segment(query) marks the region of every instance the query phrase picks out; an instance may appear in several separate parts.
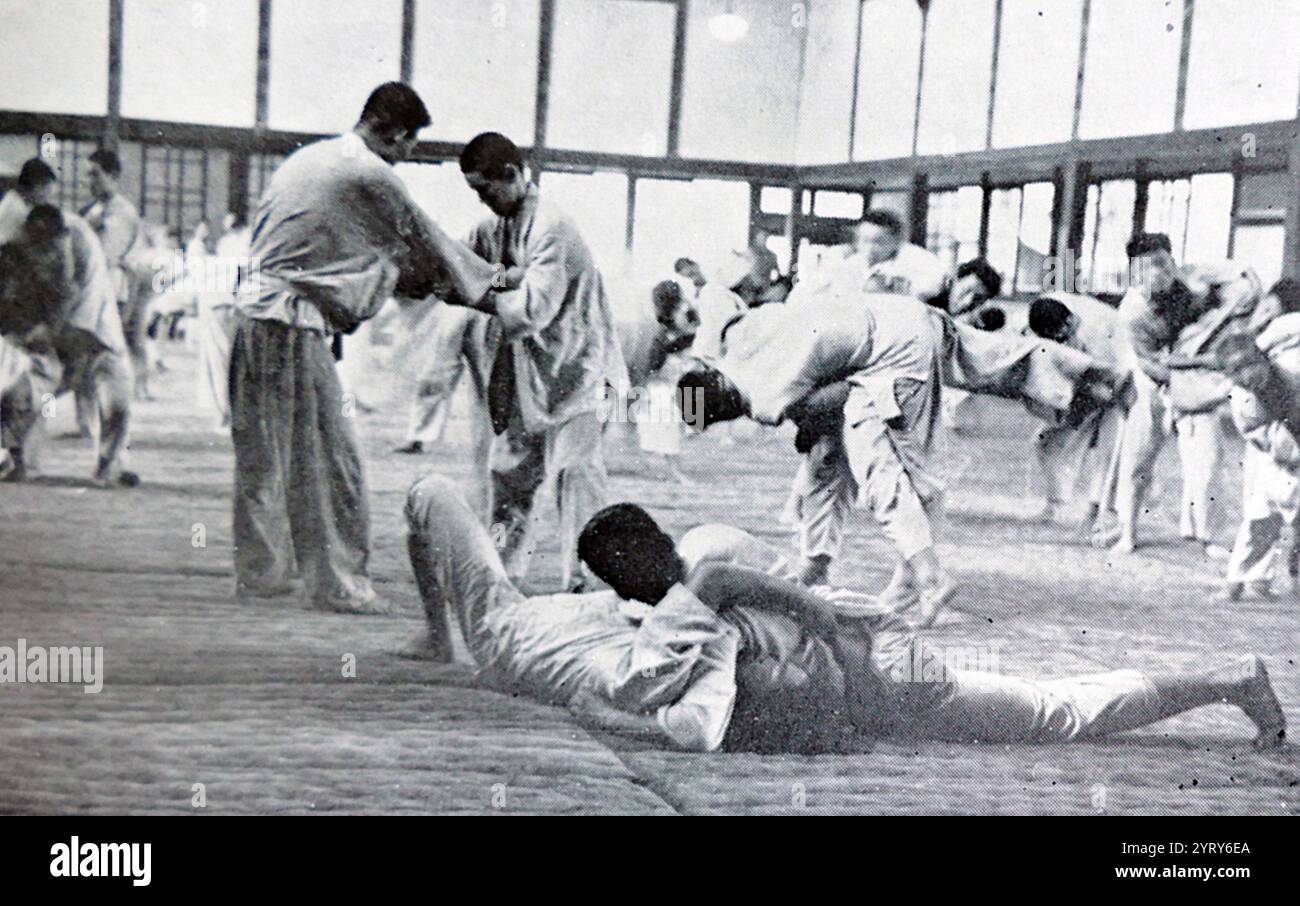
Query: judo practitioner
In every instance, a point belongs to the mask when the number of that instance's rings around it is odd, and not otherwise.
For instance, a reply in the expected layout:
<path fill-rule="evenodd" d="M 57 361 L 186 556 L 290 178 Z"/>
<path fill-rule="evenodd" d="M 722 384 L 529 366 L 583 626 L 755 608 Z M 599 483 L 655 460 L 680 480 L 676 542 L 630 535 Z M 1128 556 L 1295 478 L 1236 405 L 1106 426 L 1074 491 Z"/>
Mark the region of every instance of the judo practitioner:
<path fill-rule="evenodd" d="M 478 255 L 500 268 L 506 286 L 522 281 L 516 290 L 483 297 L 474 306 L 492 316 L 487 343 L 490 355 L 487 408 L 495 435 L 488 460 L 491 490 L 492 529 L 511 577 L 526 578 L 534 549 L 539 497 L 545 488 L 552 489 L 559 509 L 562 583 L 570 591 L 583 586 L 576 555 L 577 529 L 604 503 L 606 478 L 599 407 L 607 385 L 619 386 L 623 367 L 613 316 L 600 273 L 574 221 L 551 202 L 527 176 L 522 153 L 507 136 L 485 132 L 471 140 L 461 152 L 460 166 L 467 183 L 493 213 L 474 230 L 470 246 Z"/>
<path fill-rule="evenodd" d="M 1124 420 L 1118 454 L 1104 496 L 1115 508 L 1118 524 L 1111 530 L 1099 529 L 1093 539 L 1097 547 L 1113 543 L 1115 552 L 1130 553 L 1137 547 L 1137 517 L 1151 484 L 1155 462 L 1171 428 L 1177 433 L 1183 476 L 1180 527 L 1183 537 L 1198 543 L 1209 557 L 1227 557 L 1216 541 L 1221 505 L 1216 505 L 1220 461 L 1230 381 L 1204 364 L 1225 324 L 1242 311 L 1248 311 L 1260 297 L 1259 280 L 1250 269 L 1230 264 L 1211 267 L 1177 267 L 1172 256 L 1170 239 L 1164 234 L 1141 234 L 1130 241 L 1127 250 L 1138 278 L 1120 302 L 1121 348 L 1132 366 L 1134 398 Z"/>
<path fill-rule="evenodd" d="M 361 461 L 350 417 L 356 407 L 344 397 L 330 346 L 335 333 L 355 330 L 397 292 L 419 298 L 432 292 L 468 303 L 488 293 L 495 270 L 440 230 L 417 205 L 391 166 L 409 156 L 430 117 L 418 94 L 406 84 L 386 83 L 373 90 L 352 133 L 304 146 L 281 163 L 264 192 L 253 222 L 250 256 L 256 266 L 240 284 L 230 372 L 232 435 L 235 451 L 234 534 L 237 593 L 242 597 L 267 597 L 296 592 L 291 577 L 296 563 L 311 602 L 319 609 L 365 613 L 386 611 L 368 579 L 369 515 Z"/>
<path fill-rule="evenodd" d="M 864 595 L 818 587 L 814 593 L 745 565 L 763 543 L 732 527 L 707 526 L 691 531 L 676 545 L 641 508 L 621 503 L 598 513 L 583 531 L 582 548 L 588 567 L 624 598 L 650 604 L 670 599 L 682 587 L 693 589 L 699 601 L 739 628 L 736 678 L 739 698 L 751 683 L 765 687 L 784 682 L 834 693 L 836 685 L 843 685 L 843 713 L 833 706 L 789 716 L 794 720 L 838 719 L 871 736 L 991 743 L 1022 742 L 1047 743 L 1091 739 L 1142 727 L 1201 706 L 1224 703 L 1238 706 L 1256 725 L 1255 747 L 1272 748 L 1285 741 L 1286 721 L 1262 659 L 1248 654 L 1221 668 L 1197 673 L 1152 675 L 1128 669 L 1042 682 L 954 666 L 944 650 L 930 645 Z M 606 699 L 583 695 L 571 705 L 593 725 L 662 739 L 663 730 L 651 715 L 631 713 Z M 801 627 L 781 613 L 806 614 L 818 611 L 808 597 L 821 597 L 833 616 L 828 620 L 802 622 L 831 647 L 834 657 L 805 640 Z M 752 613 L 730 604 L 767 599 L 765 609 Z M 708 581 L 707 576 L 719 563 L 731 565 L 722 581 Z"/>
<path fill-rule="evenodd" d="M 720 747 L 734 707 L 737 634 L 684 588 L 675 588 L 653 607 L 622 600 L 612 591 L 527 597 L 512 582 L 490 537 L 453 482 L 434 474 L 414 484 L 408 495 L 406 509 L 409 555 L 425 611 L 426 626 L 406 654 L 445 662 L 453 659 L 447 609 L 451 609 L 483 683 L 504 692 L 529 695 L 544 702 L 565 706 L 579 695 L 596 697 L 619 709 L 649 716 L 670 746 L 708 752 Z"/>
<path fill-rule="evenodd" d="M 0 197 L 0 246 L 21 235 L 27 217 L 34 206 L 50 203 L 57 178 L 53 169 L 40 158 L 26 160 L 21 168 L 15 187 Z M 15 342 L 0 334 L 0 393 L 8 392 L 17 385 L 26 383 L 31 361 L 27 353 Z M 16 465 L 10 459 L 7 447 L 1 446 L 0 473 L 8 475 Z M 3 432 L 3 413 L 0 411 L 0 432 Z"/>
<path fill-rule="evenodd" d="M 1247 587 L 1260 598 L 1272 598 L 1278 545 L 1288 527 L 1292 536 L 1286 564 L 1294 586 L 1300 569 L 1294 537 L 1300 518 L 1300 445 L 1289 427 L 1266 401 L 1269 391 L 1254 377 L 1259 368 L 1282 376 L 1282 398 L 1295 399 L 1295 388 L 1300 387 L 1300 283 L 1286 278 L 1270 289 L 1243 331 L 1221 350 L 1221 360 L 1229 363 L 1225 371 L 1234 383 L 1229 400 L 1234 422 L 1246 442 L 1243 465 L 1242 521 L 1227 566 L 1225 597 L 1236 601 Z"/>
<path fill-rule="evenodd" d="M 799 425 L 795 448 L 808 455 L 796 480 L 803 582 L 812 585 L 825 583 L 827 567 L 839 549 L 844 518 L 855 500 L 869 509 L 906 560 L 918 555 L 921 570 L 934 565 L 928 509 L 935 512 L 943 486 L 926 465 L 934 435 L 934 402 L 940 385 L 1025 401 L 1035 411 L 1054 413 L 1110 404 L 1123 380 L 1111 368 L 1068 346 L 977 330 L 909 297 L 875 294 L 843 295 L 827 287 L 835 301 L 809 301 L 803 305 L 767 306 L 751 312 L 731 326 L 724 336 L 724 353 L 713 368 L 701 367 L 679 381 L 684 420 L 698 427 L 743 416 L 774 424 L 788 417 Z M 932 622 L 947 594 L 944 582 L 928 595 L 918 589 L 909 569 L 899 568 L 884 595 L 901 609 L 919 603 L 921 625 Z"/>
<path fill-rule="evenodd" d="M 724 336 L 725 353 L 713 369 L 703 368 L 684 375 L 679 384 L 683 406 L 702 396 L 703 411 L 692 413 L 699 428 L 745 415 L 761 423 L 775 425 L 790 417 L 799 422 L 807 397 L 828 385 L 846 381 L 848 390 L 831 405 L 843 405 L 842 436 L 821 442 L 842 444 L 843 454 L 831 453 L 817 459 L 836 474 L 812 477 L 808 483 L 824 491 L 822 498 L 804 501 L 831 511 L 821 522 L 834 532 L 818 541 L 838 549 L 844 513 L 855 501 L 869 511 L 900 557 L 885 595 L 903 607 L 918 604 L 921 625 L 929 625 L 955 589 L 940 567 L 934 548 L 932 520 L 938 516 L 943 485 L 928 467 L 939 398 L 939 373 L 943 334 L 931 320 L 930 309 L 914 298 L 884 294 L 857 294 L 818 304 L 816 318 L 794 306 L 762 306 L 732 324 Z M 830 556 L 805 536 L 800 539 L 808 573 L 829 563 Z M 824 575 L 805 575 L 809 585 L 824 581 Z"/>
<path fill-rule="evenodd" d="M 109 270 L 97 237 L 85 221 L 45 203 L 31 209 L 20 232 L 0 248 L 0 306 L 4 306 L 9 331 L 31 359 L 26 379 L 10 386 L 2 401 L 5 442 L 13 466 L 6 480 L 21 481 L 26 475 L 25 445 L 44 407 L 69 388 L 91 400 L 99 423 L 98 455 L 93 477 L 99 486 L 136 486 L 140 478 L 121 463 L 128 437 L 132 376 Z M 17 322 L 9 320 L 18 311 Z"/>
<path fill-rule="evenodd" d="M 1035 451 L 1045 486 L 1045 501 L 1041 519 L 1046 522 L 1054 521 L 1068 502 L 1072 488 L 1085 486 L 1089 508 L 1084 527 L 1089 534 L 1098 516 L 1106 478 L 1116 447 L 1123 412 L 1122 405 L 1088 410 L 1075 416 L 1071 413 L 1048 414 L 1049 423 L 1040 429 L 1035 440 Z M 1056 294 L 1041 297 L 1030 304 L 1027 329 L 1034 335 L 1077 349 L 1109 367 L 1123 371 L 1118 313 L 1115 309 L 1092 297 L 1075 294 Z"/>
<path fill-rule="evenodd" d="M 409 420 L 405 439 L 394 451 L 405 454 L 419 454 L 436 444 L 445 430 L 455 392 L 463 379 L 468 379 L 475 412 L 471 426 L 471 447 L 479 461 L 485 461 L 491 437 L 486 416 L 487 383 L 491 364 L 487 359 L 488 316 L 468 308 L 449 305 L 434 299 L 434 310 L 427 315 L 432 319 L 431 337 L 427 345 L 427 365 L 417 380 L 416 397 Z"/>
<path fill-rule="evenodd" d="M 141 281 L 153 277 L 139 261 L 139 255 L 147 249 L 137 208 L 120 190 L 121 160 L 116 151 L 100 148 L 88 157 L 88 175 L 93 199 L 80 212 L 98 236 L 106 258 L 135 377 L 135 397 L 146 401 L 152 397 L 148 387 L 149 359 L 146 347 L 148 326 L 147 305 L 150 296 L 142 291 Z"/>

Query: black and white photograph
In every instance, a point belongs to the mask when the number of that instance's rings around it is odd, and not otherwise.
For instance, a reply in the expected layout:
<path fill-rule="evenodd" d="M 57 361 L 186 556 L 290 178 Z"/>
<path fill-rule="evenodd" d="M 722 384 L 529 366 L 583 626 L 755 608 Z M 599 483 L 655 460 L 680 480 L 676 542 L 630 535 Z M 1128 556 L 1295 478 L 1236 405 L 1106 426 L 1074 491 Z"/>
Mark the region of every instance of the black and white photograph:
<path fill-rule="evenodd" d="M 1039 816 L 1300 816 L 1300 576 L 1300 0 L 0 0 L 0 815 L 151 818 L 128 827 L 65 820 L 32 874 L 150 884 L 147 846 L 186 829 L 152 816 L 925 816 Z M 1111 823 L 1096 874 L 1189 879 L 1249 878 L 1252 837 Z"/>

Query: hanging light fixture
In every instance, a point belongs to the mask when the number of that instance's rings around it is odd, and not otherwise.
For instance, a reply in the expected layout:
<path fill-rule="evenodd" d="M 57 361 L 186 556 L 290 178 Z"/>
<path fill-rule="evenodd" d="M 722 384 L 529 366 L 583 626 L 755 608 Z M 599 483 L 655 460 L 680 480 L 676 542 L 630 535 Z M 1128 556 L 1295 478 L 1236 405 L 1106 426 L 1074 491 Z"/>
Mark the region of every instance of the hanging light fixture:
<path fill-rule="evenodd" d="M 726 0 L 724 11 L 713 16 L 708 22 L 708 28 L 712 36 L 722 43 L 735 43 L 744 38 L 748 31 L 749 24 L 746 18 L 734 11 L 734 0 Z"/>

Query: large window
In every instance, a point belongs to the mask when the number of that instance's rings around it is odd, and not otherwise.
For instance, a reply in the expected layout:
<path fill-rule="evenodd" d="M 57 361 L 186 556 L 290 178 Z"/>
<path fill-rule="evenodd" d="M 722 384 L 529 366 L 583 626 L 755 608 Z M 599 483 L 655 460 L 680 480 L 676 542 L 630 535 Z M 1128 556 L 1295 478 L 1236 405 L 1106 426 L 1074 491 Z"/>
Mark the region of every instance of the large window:
<path fill-rule="evenodd" d="M 79 114 L 102 115 L 107 111 L 108 0 L 0 0 L 0 59 L 3 63 L 3 75 L 0 79 L 0 109 Z"/>
<path fill-rule="evenodd" d="M 1287 204 L 1293 201 L 1294 185 L 1284 170 L 1245 174 L 1241 177 L 1232 231 L 1232 259 L 1254 267 L 1266 288 L 1279 278 L 1283 272 L 1285 259 L 1285 216 Z"/>
<path fill-rule="evenodd" d="M 574 219 L 598 266 L 605 275 L 620 275 L 626 267 L 626 221 L 628 178 L 624 173 L 599 172 L 590 174 L 547 171 L 542 177 L 540 185 L 543 197 L 549 198 Z"/>
<path fill-rule="evenodd" d="M 430 108 L 434 123 L 423 135 L 451 141 L 466 141 L 484 130 L 505 133 L 521 145 L 531 145 L 533 138 L 537 67 L 539 0 L 504 0 L 497 2 L 454 0 L 420 0 L 416 5 L 412 82 Z M 468 86 L 471 90 L 448 90 L 448 86 Z"/>
<path fill-rule="evenodd" d="M 855 55 L 854 40 L 858 11 L 856 2 L 840 2 L 831 4 L 819 3 L 807 8 L 808 22 L 804 71 L 800 92 L 796 162 L 802 164 L 842 163 L 849 159 L 850 125 Z"/>
<path fill-rule="evenodd" d="M 988 105 L 996 8 L 994 0 L 940 0 L 931 4 L 928 15 L 917 151 L 922 154 L 947 154 L 984 149 L 987 137 Z"/>
<path fill-rule="evenodd" d="M 173 0 L 131 0 L 124 5 L 122 91 L 122 114 L 128 117 L 232 126 L 254 126 L 256 85 L 258 9 L 257 0 L 193 0 L 184 3 Z"/>
<path fill-rule="evenodd" d="M 367 97 L 378 84 L 399 78 L 401 42 L 401 0 L 371 0 L 363 5 L 347 0 L 274 0 L 271 19 L 268 121 L 270 128 L 297 131 L 336 133 L 350 129 L 355 123 Z M 436 112 L 436 96 L 425 100 Z"/>
<path fill-rule="evenodd" d="M 197 224 L 205 219 L 208 203 L 208 155 L 207 150 L 146 145 L 143 150 L 141 215 L 143 219 L 177 230 L 186 239 Z"/>
<path fill-rule="evenodd" d="M 1079 269 L 1080 278 L 1079 291 L 1091 293 L 1122 293 L 1127 289 L 1129 269 L 1126 246 L 1132 236 L 1136 201 L 1136 184 L 1132 179 L 1107 181 L 1087 186 L 1085 221 Z"/>
<path fill-rule="evenodd" d="M 1229 173 L 1210 173 L 1180 179 L 1151 181 L 1148 185 L 1148 199 L 1143 229 L 1148 232 L 1160 232 L 1170 236 L 1176 261 L 1192 263 L 1221 260 L 1226 256 L 1233 201 L 1233 176 Z"/>
<path fill-rule="evenodd" d="M 978 256 L 979 252 L 983 197 L 983 189 L 979 186 L 964 186 L 956 189 L 933 191 L 928 196 L 926 246 L 942 260 L 949 271 L 953 272 L 959 264 Z"/>
<path fill-rule="evenodd" d="M 666 154 L 675 13 L 672 4 L 642 0 L 559 0 L 556 15 L 549 110 L 547 124 L 547 144 L 553 147 L 655 156 Z"/>
<path fill-rule="evenodd" d="M 1091 0 L 1080 128 L 1080 138 L 1091 139 L 1165 132 L 1173 130 L 1183 19 L 1183 0 Z"/>
<path fill-rule="evenodd" d="M 1300 0 L 1268 0 L 1264 2 L 1243 2 L 1239 0 L 1196 0 L 1193 23 L 1185 118 L 1186 129 L 1295 118 L 1300 89 Z"/>
<path fill-rule="evenodd" d="M 1081 0 L 1004 0 L 993 130 L 993 145 L 1002 148 L 1066 141 L 1071 137 L 1076 86 L 1082 16 Z"/>
<path fill-rule="evenodd" d="M 800 64 L 806 28 L 795 25 L 793 4 L 768 0 L 738 0 L 733 8 L 750 22 L 747 34 L 735 43 L 723 43 L 711 34 L 708 21 L 724 8 L 718 0 L 690 0 L 682 108 L 681 149 L 682 156 L 782 163 L 793 161 L 796 135 Z"/>
<path fill-rule="evenodd" d="M 915 122 L 918 67 L 920 53 L 922 17 L 916 0 L 870 0 L 862 6 L 862 34 L 857 89 L 856 127 L 853 153 L 854 159 L 884 159 L 911 155 Z"/>
<path fill-rule="evenodd" d="M 699 179 L 691 180 L 637 179 L 634 222 L 633 261 L 635 274 L 642 283 L 672 277 L 674 261 L 681 256 L 693 257 L 709 273 L 732 249 L 743 249 L 748 245 L 749 219 L 749 184 L 738 181 Z"/>
<path fill-rule="evenodd" d="M 1004 277 L 1004 293 L 1038 291 L 1042 288 L 1051 241 L 1054 186 L 1052 182 L 1036 182 L 1021 186 L 995 189 L 991 194 L 988 233 L 988 260 Z"/>

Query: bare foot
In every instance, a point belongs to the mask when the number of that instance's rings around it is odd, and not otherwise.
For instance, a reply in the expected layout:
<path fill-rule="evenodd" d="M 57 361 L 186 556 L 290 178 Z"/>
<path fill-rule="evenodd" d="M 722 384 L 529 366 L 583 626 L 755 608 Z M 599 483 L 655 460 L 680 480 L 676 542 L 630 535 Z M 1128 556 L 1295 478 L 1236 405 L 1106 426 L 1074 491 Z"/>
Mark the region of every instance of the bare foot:
<path fill-rule="evenodd" d="M 1255 724 L 1259 731 L 1253 741 L 1254 747 L 1262 749 L 1279 747 L 1284 743 L 1286 734 L 1286 720 L 1262 659 L 1256 655 L 1251 654 L 1241 657 L 1237 664 L 1240 694 L 1233 703 L 1239 706 Z"/>
<path fill-rule="evenodd" d="M 452 663 L 454 659 L 453 649 L 449 641 L 444 638 L 440 638 L 426 630 L 423 630 L 414 637 L 397 651 L 397 655 L 404 658 L 415 660 L 422 660 L 440 663 Z"/>
<path fill-rule="evenodd" d="M 1133 554 L 1136 549 L 1136 541 L 1130 536 L 1125 536 L 1121 535 L 1115 543 L 1110 547 L 1110 552 L 1117 555 L 1125 556 Z"/>

